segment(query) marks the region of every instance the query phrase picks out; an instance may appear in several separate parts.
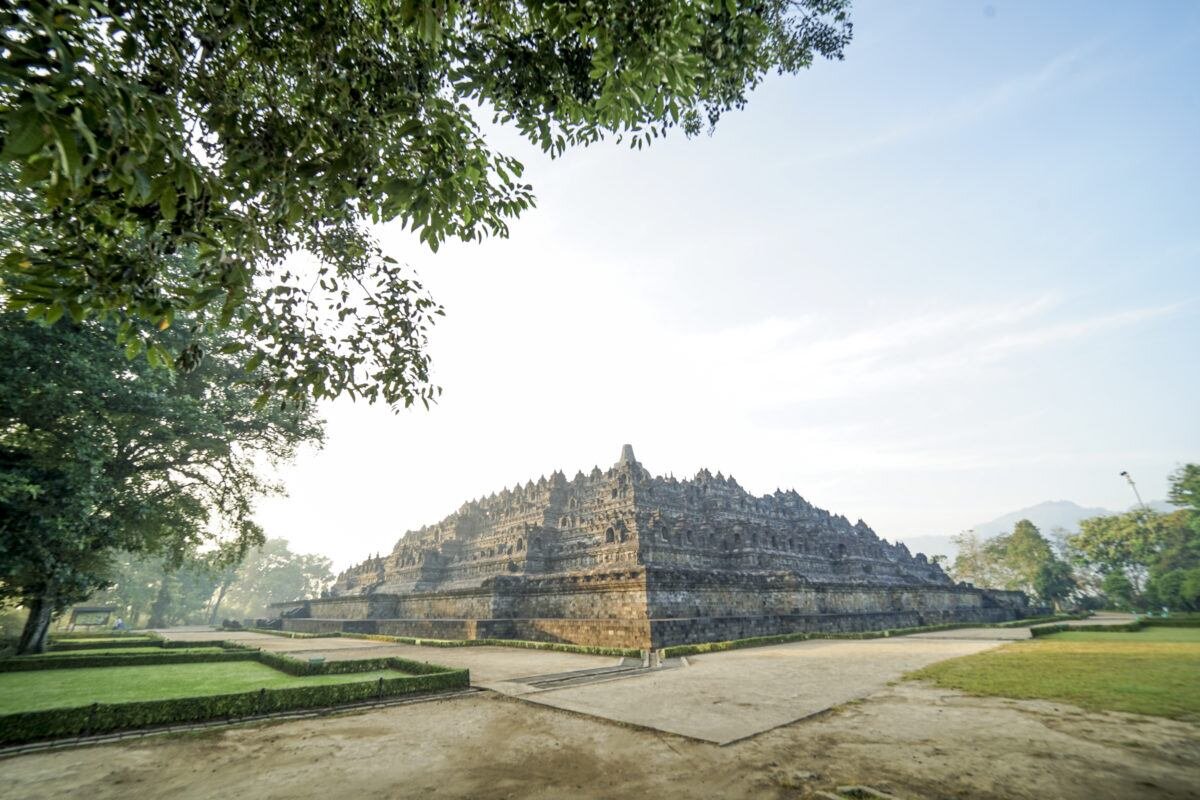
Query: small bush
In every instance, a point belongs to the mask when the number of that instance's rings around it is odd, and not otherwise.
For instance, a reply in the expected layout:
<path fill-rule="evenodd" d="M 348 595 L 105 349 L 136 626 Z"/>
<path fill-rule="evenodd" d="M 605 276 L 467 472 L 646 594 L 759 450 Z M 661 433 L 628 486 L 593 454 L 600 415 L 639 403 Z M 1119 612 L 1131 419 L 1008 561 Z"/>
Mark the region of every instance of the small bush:
<path fill-rule="evenodd" d="M 91 654 L 82 651 L 78 656 L 42 657 L 35 655 L 0 659 L 0 673 L 32 670 L 132 666 L 145 666 L 161 664 L 198 663 L 256 660 L 257 652 L 249 649 L 240 649 L 217 652 L 173 652 L 167 649 L 160 653 L 139 653 L 121 654 L 117 653 Z"/>
<path fill-rule="evenodd" d="M 495 646 L 597 655 L 620 657 L 638 657 L 642 652 L 638 649 L 580 645 L 567 643 L 504 639 L 494 639 L 450 640 L 376 634 L 364 634 L 345 632 L 321 635 L 324 636 L 336 636 L 374 641 L 436 647 L 448 647 Z"/>
<path fill-rule="evenodd" d="M 50 637 L 51 641 L 82 639 L 109 639 L 129 637 L 156 638 L 156 634 L 149 631 L 124 629 L 120 630 L 107 629 L 93 632 L 77 631 L 51 632 Z"/>
<path fill-rule="evenodd" d="M 47 649 L 54 652 L 96 649 L 108 649 L 128 647 L 142 647 L 157 644 L 160 640 L 144 636 L 139 637 L 130 637 L 107 639 L 96 639 L 85 641 L 58 641 L 52 638 Z"/>
<path fill-rule="evenodd" d="M 446 671 L 445 667 L 428 663 L 393 657 L 354 660 L 313 662 L 299 659 L 283 654 L 259 650 L 256 654 L 260 662 L 287 674 L 300 677 L 316 675 L 343 674 L 375 671 L 385 669 L 393 669 L 414 675 L 433 674 Z"/>
<path fill-rule="evenodd" d="M 232 719 L 293 710 L 328 707 L 423 692 L 462 688 L 470 684 L 467 670 L 439 670 L 432 673 L 344 684 L 277 689 L 235 694 L 113 704 L 95 704 L 85 707 L 30 712 L 0 716 L 0 744 L 7 745 L 38 740 L 98 734 L 119 730 L 221 719 Z"/>
<path fill-rule="evenodd" d="M 1200 616 L 1188 616 L 1184 617 L 1156 618 L 1147 618 L 1140 620 L 1144 626 L 1157 627 L 1165 627 L 1188 628 L 1200 627 Z"/>
<path fill-rule="evenodd" d="M 244 630 L 252 632 L 295 639 L 334 638 L 340 635 L 336 632 L 330 633 L 309 633 L 289 631 L 255 627 L 251 628 L 239 628 L 239 630 Z"/>
<path fill-rule="evenodd" d="M 1063 615 L 1015 620 L 999 623 L 945 623 L 923 626 L 873 631 L 843 632 L 799 632 L 746 638 L 726 641 L 679 645 L 663 648 L 661 654 L 663 658 L 668 658 L 809 640 L 814 639 L 839 639 L 860 640 L 917 634 L 967 628 L 993 627 L 1000 628 L 1025 627 L 1047 621 L 1081 618 L 1086 615 Z M 1039 628 L 1032 628 L 1034 636 L 1046 634 L 1038 634 Z"/>

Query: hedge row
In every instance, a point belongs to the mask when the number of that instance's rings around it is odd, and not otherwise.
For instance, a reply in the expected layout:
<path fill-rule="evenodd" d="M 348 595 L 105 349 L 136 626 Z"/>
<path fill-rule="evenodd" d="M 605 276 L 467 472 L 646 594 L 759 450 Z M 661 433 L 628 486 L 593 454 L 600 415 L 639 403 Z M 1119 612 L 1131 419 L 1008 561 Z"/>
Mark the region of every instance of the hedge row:
<path fill-rule="evenodd" d="M 1102 625 L 1098 624 L 1077 626 L 1057 625 L 1046 626 L 1032 629 L 1033 636 L 1038 637 L 1069 631 L 1094 632 L 1136 632 L 1148 627 L 1176 627 L 1183 628 L 1200 627 L 1200 620 L 1184 618 L 1180 619 L 1164 618 L 1140 618 L 1128 623 L 1109 625 Z"/>
<path fill-rule="evenodd" d="M 315 675 L 346 674 L 392 669 L 415 675 L 435 674 L 446 671 L 445 667 L 424 662 L 392 657 L 333 661 L 322 661 L 302 660 L 284 654 L 258 650 L 257 655 L 260 662 L 290 675 L 302 677 Z"/>
<path fill-rule="evenodd" d="M 581 645 L 566 643 L 502 639 L 492 639 L 450 640 L 419 637 L 395 636 L 380 634 L 363 634 L 343 632 L 329 635 L 374 641 L 446 648 L 481 646 L 500 646 L 505 647 L 621 657 L 638 657 L 642 651 L 634 648 L 621 648 Z"/>
<path fill-rule="evenodd" d="M 987 627 L 1003 628 L 1022 627 L 1053 619 L 1078 619 L 1073 615 L 1058 615 L 1054 617 L 1044 617 L 1010 621 L 1002 623 L 948 623 L 872 631 L 846 632 L 801 632 L 745 638 L 734 640 L 672 646 L 661 649 L 661 657 L 668 658 L 810 640 L 840 639 L 849 640 L 863 640 L 944 631 L 957 629 Z M 1033 628 L 1034 634 L 1041 629 Z"/>
<path fill-rule="evenodd" d="M 88 632 L 78 631 L 54 632 L 49 635 L 52 640 L 87 639 L 134 637 L 153 637 L 153 633 L 143 630 L 117 630 L 107 629 L 102 631 Z"/>
<path fill-rule="evenodd" d="M 328 633 L 308 633 L 262 628 L 241 628 L 234 630 L 239 630 L 296 639 L 330 638 L 339 636 L 338 632 Z"/>
<path fill-rule="evenodd" d="M 160 653 L 100 654 L 81 653 L 77 656 L 50 657 L 24 656 L 0 659 L 0 673 L 46 669 L 60 669 L 131 666 L 145 666 L 161 664 L 198 663 L 256 660 L 258 653 L 250 648 L 217 652 L 175 652 L 167 649 Z"/>
<path fill-rule="evenodd" d="M 160 639 L 144 636 L 142 637 L 132 637 L 109 640 L 87 641 L 60 641 L 52 639 L 47 649 L 54 652 L 67 651 L 101 649 L 110 649 L 151 646 L 160 643 Z"/>
<path fill-rule="evenodd" d="M 92 735 L 120 730 L 222 719 L 234 719 L 286 711 L 328 707 L 425 692 L 468 687 L 469 679 L 466 669 L 345 684 L 275 689 L 262 689 L 256 692 L 112 704 L 95 704 L 85 707 L 30 712 L 0 716 L 0 744 L 9 745 L 37 740 Z"/>
<path fill-rule="evenodd" d="M 1143 625 L 1151 627 L 1174 627 L 1185 628 L 1200 627 L 1200 617 L 1181 617 L 1179 618 L 1146 618 L 1141 620 Z"/>

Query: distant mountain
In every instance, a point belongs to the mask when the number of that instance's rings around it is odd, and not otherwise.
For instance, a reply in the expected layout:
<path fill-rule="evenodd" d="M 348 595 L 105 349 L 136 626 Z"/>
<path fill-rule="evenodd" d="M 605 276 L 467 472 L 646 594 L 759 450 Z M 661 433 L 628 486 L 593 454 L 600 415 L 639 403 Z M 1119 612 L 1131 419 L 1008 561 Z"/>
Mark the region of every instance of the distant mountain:
<path fill-rule="evenodd" d="M 1071 533 L 1078 533 L 1080 520 L 1117 513 L 1108 509 L 1096 507 L 1084 507 L 1070 501 L 1048 501 L 1000 516 L 990 521 L 972 526 L 973 530 L 983 539 L 1011 532 L 1016 523 L 1023 519 L 1029 519 L 1045 536 L 1060 527 Z M 908 536 L 901 539 L 912 553 L 922 552 L 928 555 L 946 554 L 952 564 L 958 550 L 951 540 L 953 535 L 931 535 Z M 1158 500 L 1147 503 L 1148 508 L 1161 513 L 1169 513 L 1177 509 L 1164 501 Z"/>
<path fill-rule="evenodd" d="M 1003 515 L 993 520 L 972 526 L 975 532 L 983 539 L 1011 532 L 1016 523 L 1024 519 L 1029 520 L 1045 534 L 1060 527 L 1072 533 L 1078 532 L 1080 521 L 1088 518 L 1116 513 L 1108 509 L 1096 507 L 1083 507 L 1071 501 L 1060 500 L 1045 502 Z"/>

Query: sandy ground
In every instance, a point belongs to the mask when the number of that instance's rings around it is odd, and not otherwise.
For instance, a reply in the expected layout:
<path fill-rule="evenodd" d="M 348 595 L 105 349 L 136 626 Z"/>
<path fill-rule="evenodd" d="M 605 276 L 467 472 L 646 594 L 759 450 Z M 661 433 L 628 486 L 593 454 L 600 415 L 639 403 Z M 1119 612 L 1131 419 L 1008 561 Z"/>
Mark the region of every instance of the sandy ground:
<path fill-rule="evenodd" d="M 176 800 L 235 796 L 247 798 L 444 797 L 496 798 L 739 797 L 772 798 L 807 797 L 816 789 L 861 782 L 911 798 L 1062 798 L 1084 800 L 1200 797 L 1200 726 L 1130 715 L 1090 713 L 1059 704 L 972 697 L 907 682 L 863 700 L 725 747 L 543 707 L 491 693 L 361 713 L 259 726 L 249 726 L 25 756 L 0 761 L 0 795 L 6 798 L 172 798 Z"/>
<path fill-rule="evenodd" d="M 492 691 L 380 710 L 131 741 L 0 759 L 0 798 L 170 798 L 177 800 L 233 796 L 248 798 L 441 797 L 491 798 L 740 797 L 809 797 L 817 790 L 850 783 L 868 784 L 907 798 L 1060 798 L 1084 800 L 1200 797 L 1200 724 L 1113 713 L 1090 713 L 1065 704 L 974 697 L 917 683 L 890 683 L 903 672 L 926 663 L 995 646 L 1021 634 L 991 630 L 886 640 L 809 642 L 698 656 L 690 666 L 600 683 L 537 692 L 516 678 L 614 665 L 617 659 L 499 648 L 421 648 L 336 639 L 294 640 L 246 633 L 228 636 L 275 650 L 337 658 L 360 658 L 391 654 L 469 667 L 476 683 L 511 692 L 511 697 Z M 179 638 L 211 638 L 212 632 L 172 632 Z"/>

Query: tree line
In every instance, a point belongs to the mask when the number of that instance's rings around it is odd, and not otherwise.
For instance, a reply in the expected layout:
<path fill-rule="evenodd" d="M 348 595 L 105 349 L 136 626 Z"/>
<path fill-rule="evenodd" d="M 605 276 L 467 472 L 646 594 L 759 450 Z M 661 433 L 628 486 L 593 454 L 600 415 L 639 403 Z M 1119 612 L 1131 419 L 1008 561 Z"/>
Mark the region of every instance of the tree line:
<path fill-rule="evenodd" d="M 1021 590 L 1043 603 L 1056 606 L 1107 607 L 1138 611 L 1169 610 L 1200 611 L 1200 464 L 1186 464 L 1171 475 L 1168 500 L 1178 510 L 1162 514 L 1142 505 L 1128 512 L 1081 520 L 1079 533 L 1052 532 L 1049 538 L 1028 520 L 1020 520 L 1011 532 L 984 541 L 970 530 L 953 538 L 959 550 L 950 572 L 957 579 L 982 587 Z"/>
<path fill-rule="evenodd" d="M 333 581 L 332 562 L 325 555 L 293 553 L 285 539 L 273 538 L 250 550 L 239 565 L 222 565 L 219 560 L 195 553 L 178 567 L 161 557 L 124 553 L 115 558 L 110 587 L 92 596 L 88 602 L 118 608 L 117 614 L 128 626 L 153 628 L 193 624 L 219 625 L 224 619 L 245 620 L 272 616 L 270 604 L 319 596 Z"/>

